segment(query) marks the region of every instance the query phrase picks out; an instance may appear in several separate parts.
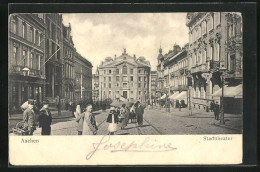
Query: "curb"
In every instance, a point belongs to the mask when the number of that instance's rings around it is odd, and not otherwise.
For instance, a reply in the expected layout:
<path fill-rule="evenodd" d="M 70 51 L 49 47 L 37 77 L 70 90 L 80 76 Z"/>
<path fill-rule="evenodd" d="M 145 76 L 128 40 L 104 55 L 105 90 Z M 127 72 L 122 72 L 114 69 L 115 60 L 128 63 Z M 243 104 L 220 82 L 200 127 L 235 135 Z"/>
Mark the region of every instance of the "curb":
<path fill-rule="evenodd" d="M 210 124 L 212 125 L 220 127 L 225 128 L 232 130 L 239 131 L 241 132 L 241 130 L 239 129 L 228 126 L 224 125 L 217 124 L 213 123 L 214 124 Z"/>

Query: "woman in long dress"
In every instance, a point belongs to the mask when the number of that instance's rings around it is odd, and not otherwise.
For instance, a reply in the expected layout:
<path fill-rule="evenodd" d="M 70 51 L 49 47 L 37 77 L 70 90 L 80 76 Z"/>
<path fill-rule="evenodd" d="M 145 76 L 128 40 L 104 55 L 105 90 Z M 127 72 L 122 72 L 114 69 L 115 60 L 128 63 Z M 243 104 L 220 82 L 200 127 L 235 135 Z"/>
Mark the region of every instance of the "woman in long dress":
<path fill-rule="evenodd" d="M 117 127 L 118 121 L 118 115 L 115 108 L 113 106 L 112 108 L 111 106 L 110 111 L 107 118 L 107 122 L 109 123 L 108 130 L 110 135 L 114 135 L 114 131 L 115 133 L 118 129 L 118 125 Z"/>
<path fill-rule="evenodd" d="M 92 104 L 91 106 L 90 104 L 86 106 L 86 112 L 84 114 L 83 129 L 83 130 L 82 134 L 85 135 L 96 135 L 97 133 L 98 128 L 97 127 L 95 117 L 92 113 Z"/>

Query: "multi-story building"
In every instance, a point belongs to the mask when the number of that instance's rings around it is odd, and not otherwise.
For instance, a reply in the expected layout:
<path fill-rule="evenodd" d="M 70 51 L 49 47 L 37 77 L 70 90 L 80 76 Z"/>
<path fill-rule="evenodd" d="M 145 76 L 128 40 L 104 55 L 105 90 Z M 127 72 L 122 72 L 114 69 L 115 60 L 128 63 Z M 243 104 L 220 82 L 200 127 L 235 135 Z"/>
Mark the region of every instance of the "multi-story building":
<path fill-rule="evenodd" d="M 222 69 L 226 69 L 227 75 L 225 75 L 233 84 L 235 79 L 242 80 L 242 45 L 241 41 L 242 37 L 242 23 L 241 16 L 237 14 L 225 12 L 196 12 L 194 13 L 188 13 L 186 24 L 189 28 L 189 54 L 188 52 L 189 60 L 189 68 L 191 69 L 192 81 L 193 81 L 192 102 L 194 106 L 199 108 L 208 106 L 210 101 L 213 99 L 213 95 L 222 88 L 222 80 L 221 82 Z"/>
<path fill-rule="evenodd" d="M 108 99 L 119 99 L 121 96 L 130 101 L 137 100 L 143 102 L 147 101 L 149 98 L 150 74 L 150 62 L 143 57 L 136 58 L 136 56 L 131 56 L 126 53 L 126 49 L 125 49 L 121 56 L 112 58 L 108 57 L 101 63 L 98 69 L 99 71 L 99 96 L 101 101 Z"/>
<path fill-rule="evenodd" d="M 75 83 L 76 81 L 75 88 L 74 101 L 77 102 L 81 101 L 81 100 L 85 101 L 89 103 L 92 102 L 92 64 L 87 59 L 83 57 L 78 53 L 76 53 L 74 66 L 75 70 L 75 75 L 74 73 L 75 79 Z"/>
<path fill-rule="evenodd" d="M 160 46 L 159 53 L 159 54 L 157 58 L 157 64 L 158 62 L 157 69 L 157 75 L 158 79 L 157 82 L 157 86 L 156 97 L 161 97 L 165 91 L 164 88 L 164 57 L 162 53 L 162 49 Z"/>
<path fill-rule="evenodd" d="M 92 75 L 92 99 L 94 103 L 100 101 L 99 98 L 99 76 L 98 69 L 97 67 L 95 74 Z"/>
<path fill-rule="evenodd" d="M 52 99 L 58 96 L 62 97 L 62 76 L 63 54 L 63 44 L 62 23 L 62 15 L 60 14 L 55 13 L 51 13 L 49 14 L 45 14 L 47 28 L 46 33 L 46 39 L 45 43 L 46 53 L 45 62 L 46 60 L 45 68 L 46 73 L 45 90 L 45 94 L 46 98 L 51 100 Z"/>
<path fill-rule="evenodd" d="M 8 56 L 8 72 L 9 76 L 8 85 L 8 98 L 9 110 L 11 111 L 20 110 L 20 105 L 29 99 L 34 99 L 39 101 L 43 101 L 44 95 L 45 64 L 45 38 L 46 22 L 44 15 L 38 14 L 12 14 L 9 18 L 9 35 L 8 50 L 9 48 Z"/>
<path fill-rule="evenodd" d="M 64 61 L 63 68 L 63 82 L 62 97 L 68 101 L 73 101 L 74 99 L 75 81 L 75 68 L 74 66 L 76 53 L 76 49 L 75 49 L 71 34 L 71 26 L 69 22 L 69 26 L 62 26 L 63 28 L 63 63 Z"/>
<path fill-rule="evenodd" d="M 158 78 L 157 71 L 151 71 L 151 79 L 150 94 L 150 98 L 153 102 L 154 101 L 158 98 L 156 93 L 157 89 L 157 82 Z"/>
<path fill-rule="evenodd" d="M 187 54 L 188 44 L 187 44 L 181 49 L 179 46 L 175 45 L 176 49 L 175 53 L 171 52 L 165 55 L 164 68 L 165 68 L 164 72 L 165 80 L 165 86 L 168 90 L 168 94 L 170 99 L 177 100 L 184 100 L 186 104 L 187 102 L 187 98 L 188 82 L 187 78 L 188 72 L 188 58 Z"/>

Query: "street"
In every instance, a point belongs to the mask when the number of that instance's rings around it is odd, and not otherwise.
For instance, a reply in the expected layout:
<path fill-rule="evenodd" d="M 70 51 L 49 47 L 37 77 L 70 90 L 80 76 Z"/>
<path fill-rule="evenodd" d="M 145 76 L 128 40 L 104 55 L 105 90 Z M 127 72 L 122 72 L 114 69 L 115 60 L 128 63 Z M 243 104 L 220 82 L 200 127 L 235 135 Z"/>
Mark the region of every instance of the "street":
<path fill-rule="evenodd" d="M 242 133 L 242 124 L 241 115 L 234 115 L 226 114 L 225 120 L 227 124 L 223 125 L 219 125 L 219 121 L 215 120 L 214 119 L 213 113 L 194 112 L 192 116 L 188 115 L 187 109 L 183 109 L 180 111 L 177 109 L 171 109 L 170 113 L 165 111 L 165 109 L 160 109 L 154 108 L 152 109 L 145 109 L 144 117 L 143 126 L 138 126 L 137 123 L 129 123 L 124 130 L 119 130 L 114 134 L 119 135 L 164 135 L 187 134 L 238 134 Z M 54 119 L 51 126 L 51 135 L 77 135 L 77 124 L 74 117 L 66 117 L 66 118 Z M 103 135 L 108 134 L 108 124 L 106 120 L 109 110 L 104 111 L 100 110 L 100 111 L 92 112 L 95 114 L 96 120 L 98 126 L 98 130 L 97 135 Z M 38 128 L 34 133 L 34 135 L 40 135 L 42 129 Z"/>

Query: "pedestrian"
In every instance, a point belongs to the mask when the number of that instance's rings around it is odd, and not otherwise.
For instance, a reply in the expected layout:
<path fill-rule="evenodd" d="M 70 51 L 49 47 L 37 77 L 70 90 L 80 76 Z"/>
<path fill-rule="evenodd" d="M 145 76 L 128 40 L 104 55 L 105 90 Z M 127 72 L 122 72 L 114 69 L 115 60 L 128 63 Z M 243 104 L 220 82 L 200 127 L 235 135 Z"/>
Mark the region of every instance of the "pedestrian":
<path fill-rule="evenodd" d="M 29 135 L 33 135 L 33 133 L 36 129 L 35 118 L 35 113 L 33 109 L 34 104 L 33 101 L 28 101 L 28 108 L 24 111 L 23 116 L 24 125 L 23 129 L 28 130 L 29 130 L 29 134 L 28 132 Z"/>
<path fill-rule="evenodd" d="M 57 96 L 57 100 L 56 104 L 58 112 L 58 116 L 62 115 L 61 114 L 61 103 L 60 96 Z"/>
<path fill-rule="evenodd" d="M 49 135 L 51 134 L 51 130 L 52 116 L 50 111 L 48 107 L 48 104 L 44 105 L 40 110 L 39 123 L 39 127 L 42 128 L 41 133 L 41 135 Z"/>
<path fill-rule="evenodd" d="M 127 126 L 129 119 L 130 111 L 129 106 L 126 106 L 126 116 L 125 114 L 126 118 L 126 124 L 125 125 Z"/>
<path fill-rule="evenodd" d="M 110 109 L 110 112 L 109 113 L 106 121 L 109 123 L 108 129 L 109 133 L 109 135 L 114 135 L 114 131 L 115 133 L 118 129 L 118 124 L 119 120 L 118 119 L 118 115 L 116 111 L 116 108 L 112 106 Z"/>
<path fill-rule="evenodd" d="M 84 118 L 83 122 L 83 126 L 82 135 L 95 135 L 97 134 L 98 126 L 97 128 L 95 117 L 92 112 L 92 108 L 93 108 L 91 104 L 88 104 L 86 107 L 86 112 L 84 112 L 81 116 L 81 118 Z"/>
<path fill-rule="evenodd" d="M 138 125 L 141 126 L 143 125 L 143 117 L 144 109 L 141 105 L 139 101 L 137 101 L 136 106 L 136 112 Z"/>
<path fill-rule="evenodd" d="M 133 121 L 136 122 L 136 118 L 135 109 L 135 105 L 134 103 L 130 109 L 130 115 L 131 123 L 133 123 Z"/>
<path fill-rule="evenodd" d="M 214 99 L 212 102 L 211 100 L 210 106 L 210 110 L 213 111 L 214 111 L 215 104 Z"/>
<path fill-rule="evenodd" d="M 120 124 L 121 130 L 124 129 L 125 129 L 126 125 L 126 107 L 125 109 L 126 105 L 127 104 L 122 104 L 122 107 L 120 109 L 120 119 L 121 117 Z"/>
<path fill-rule="evenodd" d="M 214 115 L 216 120 L 219 120 L 219 108 L 220 108 L 218 103 L 216 100 L 216 103 L 214 105 Z"/>
<path fill-rule="evenodd" d="M 75 110 L 74 114 L 76 118 L 75 120 L 77 123 L 77 127 L 78 135 L 82 135 L 83 125 L 84 117 L 84 113 L 82 113 L 80 105 L 77 105 L 76 108 L 76 112 Z"/>

